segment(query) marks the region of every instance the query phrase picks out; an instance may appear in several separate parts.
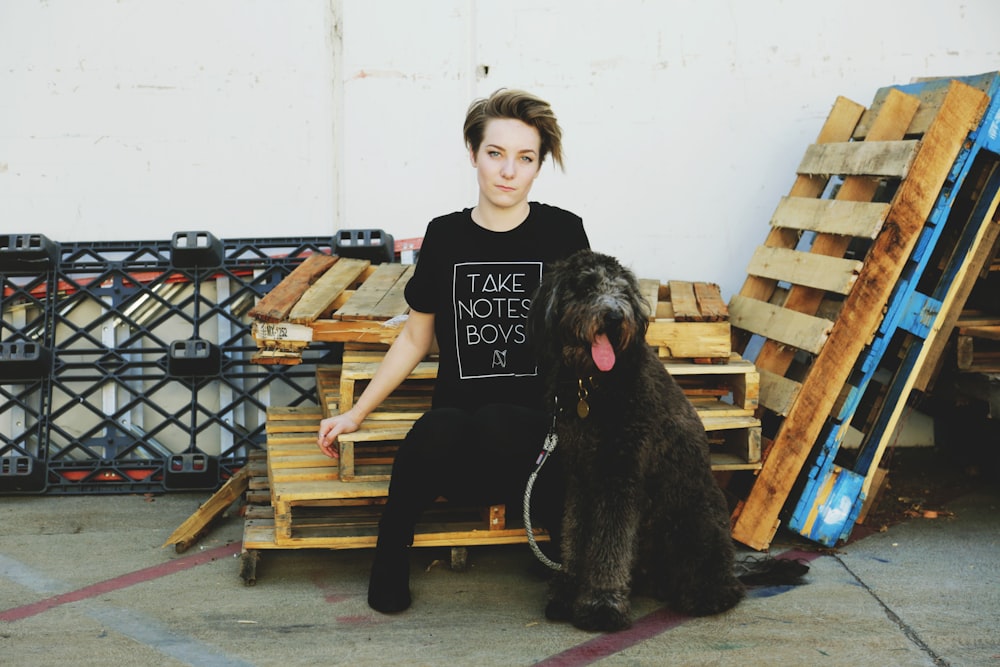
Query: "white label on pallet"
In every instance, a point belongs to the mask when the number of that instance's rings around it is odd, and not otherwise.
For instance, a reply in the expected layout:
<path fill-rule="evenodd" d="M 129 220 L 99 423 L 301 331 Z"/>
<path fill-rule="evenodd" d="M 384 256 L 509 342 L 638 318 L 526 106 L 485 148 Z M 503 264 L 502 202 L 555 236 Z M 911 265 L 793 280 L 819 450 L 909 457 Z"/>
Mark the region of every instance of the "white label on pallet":
<path fill-rule="evenodd" d="M 289 323 L 269 323 L 254 321 L 252 324 L 252 334 L 256 340 L 292 341 L 311 342 L 313 339 L 313 329 L 308 326 Z"/>

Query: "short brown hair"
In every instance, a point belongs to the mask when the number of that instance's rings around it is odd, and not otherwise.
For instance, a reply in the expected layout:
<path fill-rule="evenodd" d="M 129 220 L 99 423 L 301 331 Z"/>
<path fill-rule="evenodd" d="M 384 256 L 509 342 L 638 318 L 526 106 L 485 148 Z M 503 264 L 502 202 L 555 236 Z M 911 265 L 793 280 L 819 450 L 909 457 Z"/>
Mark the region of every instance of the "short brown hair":
<path fill-rule="evenodd" d="M 549 103 L 523 90 L 509 89 L 499 89 L 488 97 L 475 100 L 468 109 L 463 130 L 467 147 L 475 153 L 479 150 L 487 121 L 494 119 L 515 119 L 535 128 L 540 135 L 540 164 L 550 153 L 554 162 L 561 168 L 563 167 L 561 145 L 562 132 L 555 115 Z"/>

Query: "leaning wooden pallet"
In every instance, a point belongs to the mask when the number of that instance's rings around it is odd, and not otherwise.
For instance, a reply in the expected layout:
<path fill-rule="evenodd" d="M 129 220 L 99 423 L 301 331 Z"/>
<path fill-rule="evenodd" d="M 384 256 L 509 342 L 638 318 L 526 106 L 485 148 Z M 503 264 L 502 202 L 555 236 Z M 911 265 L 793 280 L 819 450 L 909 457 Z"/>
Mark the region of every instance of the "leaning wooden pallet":
<path fill-rule="evenodd" d="M 853 137 L 864 107 L 839 99 L 815 144 L 806 151 L 790 195 L 782 201 L 771 221 L 772 231 L 761 250 L 754 256 L 744 288 L 729 302 L 736 349 L 754 361 L 761 374 L 761 405 L 776 416 L 777 430 L 767 434 L 764 463 L 745 500 L 734 513 L 733 538 L 755 549 L 767 549 L 778 527 L 780 513 L 843 390 L 854 365 L 880 324 L 883 311 L 969 132 L 977 126 L 985 108 L 986 95 L 962 83 L 953 83 L 921 139 L 906 138 L 920 101 L 897 91 L 890 93 L 861 138 Z M 830 175 L 844 177 L 837 188 L 831 187 Z M 779 291 L 779 283 L 792 286 Z M 834 316 L 820 316 L 832 309 Z"/>
<path fill-rule="evenodd" d="M 989 95 L 990 103 L 979 126 L 972 133 L 953 165 L 947 182 L 935 205 L 886 307 L 885 314 L 873 340 L 857 362 L 837 415 L 808 474 L 809 481 L 791 514 L 788 527 L 827 546 L 848 538 L 877 478 L 882 478 L 877 467 L 908 405 L 909 394 L 917 386 L 923 367 L 933 365 L 976 278 L 987 260 L 997 237 L 996 213 L 1000 197 L 1000 156 L 996 155 L 1000 138 L 988 130 L 1000 112 L 1000 75 L 993 73 L 962 80 Z M 935 80 L 891 88 L 919 97 L 924 110 L 936 108 L 949 84 L 948 80 Z M 862 435 L 857 455 L 839 450 L 838 434 L 848 423 Z"/>

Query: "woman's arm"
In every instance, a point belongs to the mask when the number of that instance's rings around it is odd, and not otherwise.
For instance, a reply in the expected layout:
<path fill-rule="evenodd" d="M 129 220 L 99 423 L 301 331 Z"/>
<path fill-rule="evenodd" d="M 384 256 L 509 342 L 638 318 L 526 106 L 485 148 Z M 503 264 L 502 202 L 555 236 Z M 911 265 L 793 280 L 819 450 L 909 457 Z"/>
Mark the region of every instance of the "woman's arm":
<path fill-rule="evenodd" d="M 400 334 L 389 349 L 368 385 L 348 412 L 321 420 L 318 437 L 318 445 L 322 452 L 332 458 L 340 457 L 336 438 L 342 433 L 349 433 L 357 430 L 366 417 L 388 397 L 426 356 L 431 349 L 434 338 L 434 315 L 411 310 Z"/>

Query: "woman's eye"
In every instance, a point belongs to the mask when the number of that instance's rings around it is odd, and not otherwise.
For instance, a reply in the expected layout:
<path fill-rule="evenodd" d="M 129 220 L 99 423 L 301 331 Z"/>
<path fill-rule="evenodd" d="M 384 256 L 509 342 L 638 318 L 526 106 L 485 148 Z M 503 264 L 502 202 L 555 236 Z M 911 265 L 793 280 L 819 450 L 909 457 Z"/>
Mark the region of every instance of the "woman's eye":
<path fill-rule="evenodd" d="M 489 150 L 487 154 L 491 157 L 498 157 L 500 156 L 500 152 L 495 150 Z"/>
<path fill-rule="evenodd" d="M 534 159 L 530 156 L 522 156 L 521 158 L 523 162 L 528 163 L 532 163 Z"/>

